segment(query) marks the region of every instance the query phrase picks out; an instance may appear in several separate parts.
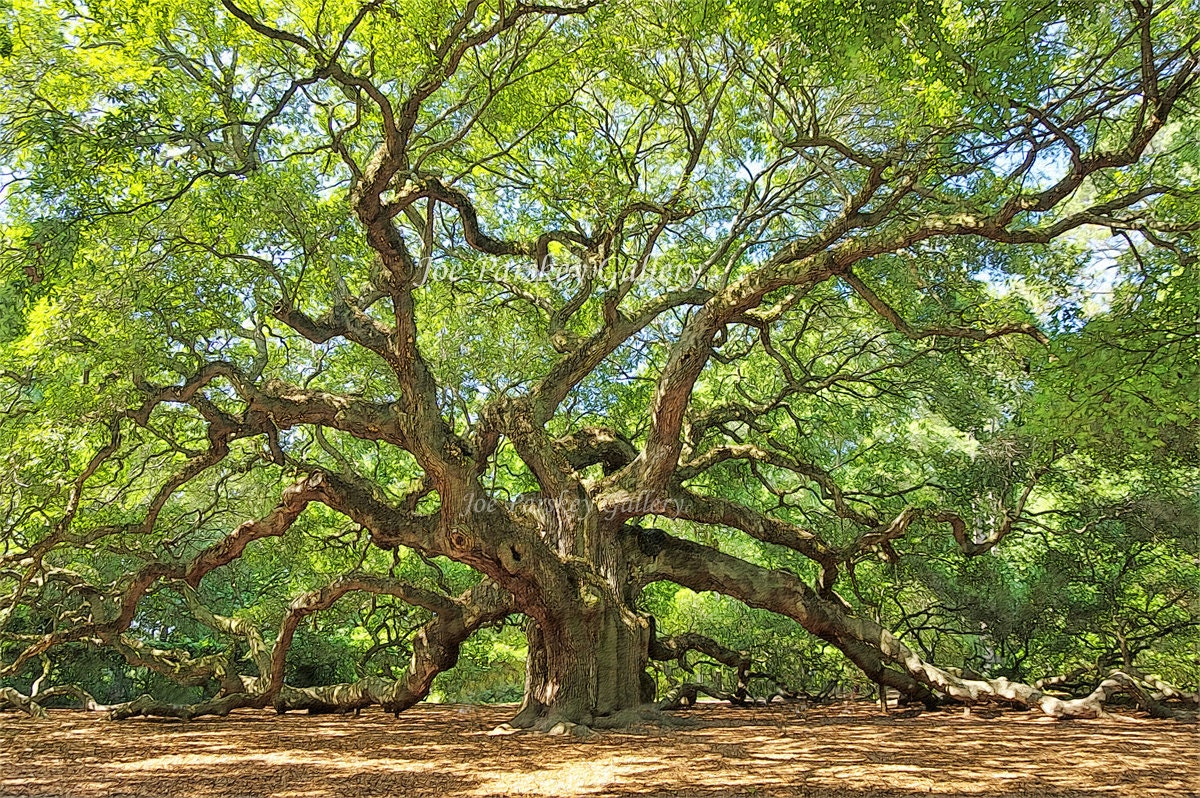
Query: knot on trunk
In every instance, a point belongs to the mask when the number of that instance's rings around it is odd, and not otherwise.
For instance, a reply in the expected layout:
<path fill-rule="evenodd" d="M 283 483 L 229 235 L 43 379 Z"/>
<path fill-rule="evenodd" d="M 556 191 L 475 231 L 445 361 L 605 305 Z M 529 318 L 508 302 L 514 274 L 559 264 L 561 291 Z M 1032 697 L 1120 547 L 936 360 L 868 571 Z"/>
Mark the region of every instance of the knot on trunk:
<path fill-rule="evenodd" d="M 452 552 L 463 553 L 471 551 L 474 546 L 474 542 L 468 531 L 461 527 L 452 527 L 446 539 Z"/>

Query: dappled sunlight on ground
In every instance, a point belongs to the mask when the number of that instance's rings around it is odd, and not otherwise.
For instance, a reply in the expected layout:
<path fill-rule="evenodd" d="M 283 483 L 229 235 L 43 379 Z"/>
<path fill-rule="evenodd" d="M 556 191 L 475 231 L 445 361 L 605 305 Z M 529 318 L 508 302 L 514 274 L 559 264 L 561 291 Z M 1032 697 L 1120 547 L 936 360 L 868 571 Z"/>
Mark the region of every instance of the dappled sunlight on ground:
<path fill-rule="evenodd" d="M 707 704 L 681 715 L 696 722 L 685 728 L 648 727 L 581 740 L 526 734 L 491 738 L 484 733 L 514 713 L 512 708 L 421 705 L 395 719 L 375 709 L 356 717 L 240 711 L 228 718 L 191 721 L 138 720 L 115 723 L 81 712 L 55 711 L 43 722 L 11 714 L 0 715 L 0 796 L 170 796 L 306 798 L 365 795 L 560 796 L 647 796 L 800 795 L 872 798 L 879 796 L 1200 796 L 1200 726 L 1130 717 L 1059 723 L 1033 713 L 926 713 L 916 717 L 883 716 L 868 703 L 801 711 L 788 707 L 745 710 Z"/>

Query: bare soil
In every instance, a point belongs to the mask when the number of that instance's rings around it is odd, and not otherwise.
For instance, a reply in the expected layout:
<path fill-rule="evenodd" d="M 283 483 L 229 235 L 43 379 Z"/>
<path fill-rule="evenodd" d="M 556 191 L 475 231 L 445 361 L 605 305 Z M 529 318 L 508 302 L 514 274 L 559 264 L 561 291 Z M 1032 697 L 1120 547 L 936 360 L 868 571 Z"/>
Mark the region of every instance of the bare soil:
<path fill-rule="evenodd" d="M 376 709 L 355 717 L 240 711 L 227 718 L 185 722 L 152 720 L 112 722 L 82 712 L 54 711 L 43 721 L 7 713 L 0 716 L 0 796 L 166 796 L 312 798 L 319 796 L 642 796 L 818 796 L 834 798 L 879 798 L 883 796 L 1200 796 L 1200 726 L 1131 716 L 1061 723 L 1033 713 L 964 711 L 884 716 L 866 702 L 800 711 L 789 706 L 748 709 L 706 704 L 682 714 L 695 724 L 684 728 L 645 726 L 629 732 L 605 732 L 587 740 L 529 734 L 490 737 L 487 732 L 512 714 L 513 708 L 421 704 L 396 719 Z"/>

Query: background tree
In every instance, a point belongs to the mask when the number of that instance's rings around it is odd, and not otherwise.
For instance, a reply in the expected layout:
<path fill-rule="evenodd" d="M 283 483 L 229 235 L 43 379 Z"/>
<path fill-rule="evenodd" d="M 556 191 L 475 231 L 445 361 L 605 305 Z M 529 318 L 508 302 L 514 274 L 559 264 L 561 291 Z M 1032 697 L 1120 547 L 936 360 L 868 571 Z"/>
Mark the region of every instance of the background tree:
<path fill-rule="evenodd" d="M 524 704 L 513 724 L 547 729 L 627 723 L 652 696 L 650 659 L 685 660 L 692 647 L 744 673 L 745 654 L 704 636 L 658 638 L 654 609 L 684 632 L 666 582 L 791 618 L 878 683 L 917 701 L 1000 701 L 1063 715 L 1094 715 L 1116 691 L 1159 713 L 1184 693 L 1138 670 L 1136 659 L 1162 643 L 1176 664 L 1196 631 L 1197 288 L 1194 275 L 1197 10 L 1191 3 L 918 5 L 611 3 L 560 6 L 503 2 L 16 4 L 4 70 L 4 332 L 2 677 L 67 674 L 53 658 L 94 645 L 200 692 L 120 703 L 114 715 L 223 713 L 239 706 L 346 710 L 377 702 L 397 712 L 423 697 L 472 633 L 518 613 L 528 618 Z M 1126 668 L 1076 701 L 1023 681 L 1029 665 L 1073 666 L 1086 652 L 1095 668 Z M 1059 606 L 1081 644 L 1023 639 L 1022 612 Z M 325 653 L 299 668 L 288 652 L 316 639 Z"/>

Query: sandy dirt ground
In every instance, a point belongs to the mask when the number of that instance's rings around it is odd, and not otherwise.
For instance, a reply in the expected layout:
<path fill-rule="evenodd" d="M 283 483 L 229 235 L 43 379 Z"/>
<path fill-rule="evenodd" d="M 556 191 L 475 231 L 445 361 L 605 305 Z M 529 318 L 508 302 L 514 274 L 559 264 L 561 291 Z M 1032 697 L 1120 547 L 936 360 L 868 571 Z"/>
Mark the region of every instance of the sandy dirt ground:
<path fill-rule="evenodd" d="M 1200 726 L 1132 716 L 1060 723 L 1029 712 L 939 712 L 910 717 L 884 716 L 867 702 L 800 711 L 792 707 L 741 709 L 707 704 L 683 714 L 694 724 L 683 728 L 647 726 L 628 732 L 604 732 L 588 740 L 528 734 L 490 736 L 486 733 L 514 712 L 511 708 L 422 704 L 396 719 L 375 709 L 356 717 L 240 711 L 231 716 L 190 722 L 138 720 L 115 723 L 86 713 L 61 710 L 40 721 L 9 713 L 0 715 L 0 796 L 169 796 L 294 798 L 384 796 L 824 796 L 832 798 L 878 798 L 882 796 L 1162 796 L 1200 798 Z"/>

